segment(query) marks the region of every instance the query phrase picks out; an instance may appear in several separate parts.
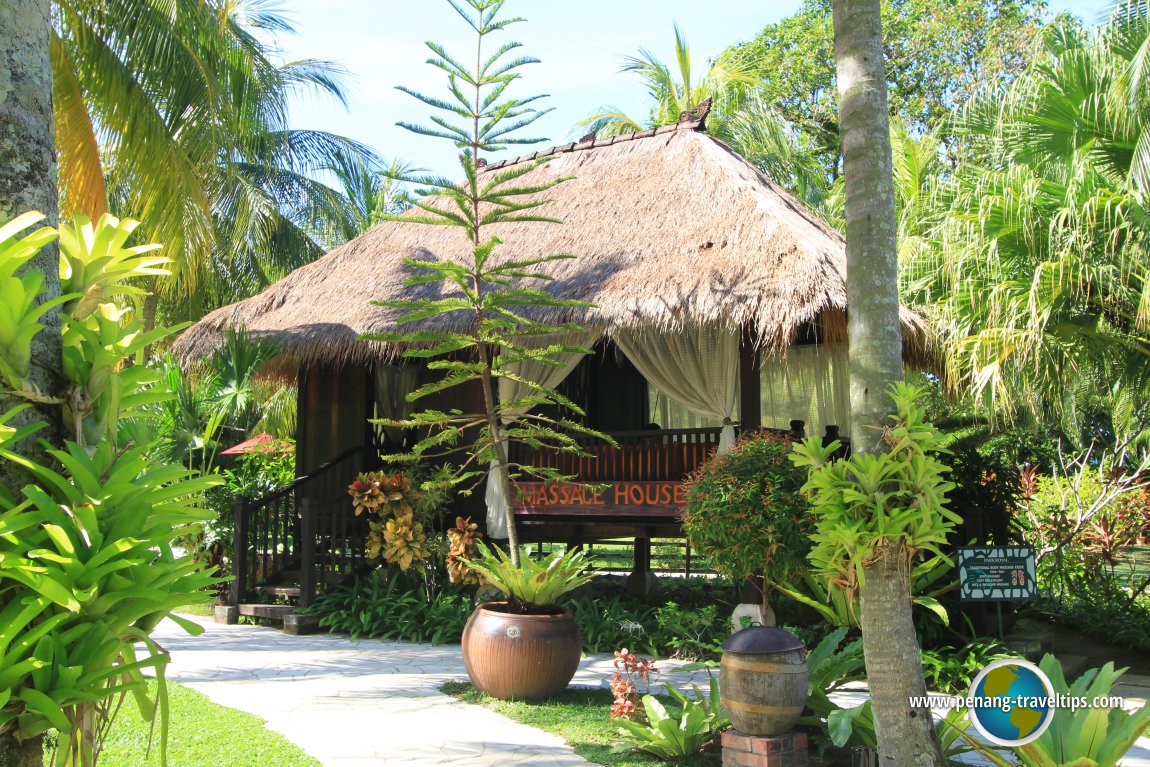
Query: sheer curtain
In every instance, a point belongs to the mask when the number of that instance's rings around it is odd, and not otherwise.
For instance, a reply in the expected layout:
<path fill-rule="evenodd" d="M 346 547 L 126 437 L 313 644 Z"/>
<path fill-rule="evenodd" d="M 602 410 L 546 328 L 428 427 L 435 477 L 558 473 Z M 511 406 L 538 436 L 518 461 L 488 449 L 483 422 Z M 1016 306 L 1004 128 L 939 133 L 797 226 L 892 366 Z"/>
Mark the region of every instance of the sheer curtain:
<path fill-rule="evenodd" d="M 585 355 L 577 353 L 552 355 L 558 365 L 551 365 L 535 360 L 525 360 L 507 365 L 507 369 L 520 377 L 547 388 L 554 388 L 568 376 Z M 506 512 L 508 499 L 504 497 L 501 472 L 505 470 L 493 459 L 490 464 L 485 497 L 487 511 L 486 518 L 488 538 L 507 538 Z M 520 344 L 526 348 L 536 349 L 559 343 L 589 349 L 598 336 L 592 331 L 580 331 L 553 336 L 545 336 L 526 339 Z M 500 377 L 498 381 L 499 402 L 506 402 L 528 397 L 532 392 L 531 388 L 522 382 Z M 526 413 L 524 409 L 504 411 L 502 420 L 506 423 Z"/>
<path fill-rule="evenodd" d="M 713 325 L 694 325 L 674 333 L 661 332 L 650 329 L 616 331 L 614 340 L 643 376 L 658 390 L 698 415 L 721 420 L 723 426 L 719 447 L 720 452 L 727 452 L 735 443 L 734 418 L 738 394 L 739 337 L 736 331 Z"/>
<path fill-rule="evenodd" d="M 415 365 L 382 364 L 376 367 L 375 374 L 376 406 L 379 417 L 395 420 L 403 420 L 411 414 L 414 405 L 405 398 L 416 386 L 418 373 Z M 405 430 L 393 427 L 382 427 L 388 439 L 396 443 L 402 443 Z"/>
<path fill-rule="evenodd" d="M 806 423 L 806 432 L 810 435 L 821 435 L 828 424 L 840 425 L 843 434 L 849 434 L 849 360 L 846 346 L 805 345 L 790 348 L 785 358 L 764 356 L 761 365 L 761 392 L 762 422 L 764 426 L 786 429 L 791 419 L 803 419 Z"/>

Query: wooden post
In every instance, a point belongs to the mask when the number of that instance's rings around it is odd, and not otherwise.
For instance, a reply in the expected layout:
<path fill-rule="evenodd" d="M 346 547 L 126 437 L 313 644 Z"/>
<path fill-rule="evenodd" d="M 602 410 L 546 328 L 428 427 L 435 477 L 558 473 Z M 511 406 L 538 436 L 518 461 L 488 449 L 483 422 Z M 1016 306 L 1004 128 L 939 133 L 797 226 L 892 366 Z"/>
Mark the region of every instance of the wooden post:
<path fill-rule="evenodd" d="M 756 429 L 761 427 L 762 416 L 761 407 L 761 388 L 759 362 L 759 352 L 754 346 L 753 340 L 748 332 L 743 332 L 741 339 L 739 353 L 740 406 L 739 411 L 740 423 L 743 429 Z"/>
<path fill-rule="evenodd" d="M 240 498 L 235 501 L 234 508 L 233 572 L 233 576 L 231 600 L 233 606 L 238 606 L 246 595 L 247 587 L 247 554 L 248 520 L 246 499 Z"/>
<path fill-rule="evenodd" d="M 300 500 L 301 529 L 302 543 L 301 547 L 300 606 L 305 607 L 313 603 L 317 592 L 317 582 L 318 570 L 316 560 L 316 517 L 310 499 L 304 498 Z"/>
<path fill-rule="evenodd" d="M 634 561 L 633 572 L 627 577 L 627 591 L 633 595 L 645 598 L 657 589 L 658 583 L 653 572 L 651 572 L 651 548 L 650 539 L 645 537 L 635 537 L 634 542 Z"/>

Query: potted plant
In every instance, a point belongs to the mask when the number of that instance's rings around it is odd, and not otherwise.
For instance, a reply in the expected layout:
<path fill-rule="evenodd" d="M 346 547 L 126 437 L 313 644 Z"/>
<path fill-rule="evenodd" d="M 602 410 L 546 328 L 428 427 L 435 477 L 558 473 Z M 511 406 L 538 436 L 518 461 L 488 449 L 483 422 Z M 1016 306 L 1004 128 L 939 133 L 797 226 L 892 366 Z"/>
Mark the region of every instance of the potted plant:
<path fill-rule="evenodd" d="M 478 542 L 479 557 L 467 560 L 468 567 L 506 595 L 506 601 L 480 603 L 468 621 L 462 637 L 462 652 L 467 672 L 476 689 L 498 698 L 531 700 L 552 697 L 565 689 L 577 669 L 582 649 L 581 635 L 570 609 L 556 603 L 559 597 L 591 580 L 586 554 L 580 550 L 557 551 L 539 563 L 525 556 L 517 567 L 501 549 Z"/>

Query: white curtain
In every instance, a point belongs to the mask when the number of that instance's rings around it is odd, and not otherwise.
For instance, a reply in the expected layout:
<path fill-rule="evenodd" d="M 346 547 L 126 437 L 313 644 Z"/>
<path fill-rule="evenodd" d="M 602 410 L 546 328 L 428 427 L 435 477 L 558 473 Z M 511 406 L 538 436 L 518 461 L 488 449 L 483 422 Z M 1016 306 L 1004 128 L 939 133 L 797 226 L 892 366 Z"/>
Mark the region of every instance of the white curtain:
<path fill-rule="evenodd" d="M 849 360 L 846 346 L 805 345 L 790 348 L 785 357 L 764 356 L 761 363 L 761 390 L 762 424 L 767 427 L 786 429 L 793 418 L 805 420 L 807 435 L 822 435 L 827 424 L 840 425 L 842 434 L 849 435 Z"/>
<path fill-rule="evenodd" d="M 375 385 L 377 410 L 379 417 L 395 420 L 405 420 L 412 412 L 414 403 L 409 402 L 405 397 L 415 389 L 418 374 L 415 365 L 393 365 L 388 364 L 376 366 Z M 404 435 L 402 429 L 391 427 L 382 427 L 388 438 L 394 442 L 402 442 Z"/>
<path fill-rule="evenodd" d="M 555 388 L 569 375 L 585 355 L 577 353 L 551 355 L 558 365 L 550 365 L 537 360 L 525 360 L 507 365 L 508 371 L 546 388 Z M 486 519 L 487 535 L 491 538 L 507 538 L 506 509 L 508 502 L 503 493 L 502 467 L 493 459 L 490 464 L 485 497 L 487 510 Z M 556 344 L 561 344 L 583 348 L 590 348 L 596 340 L 596 334 L 588 330 L 555 335 L 526 338 L 520 343 L 524 348 L 537 349 Z M 507 402 L 531 396 L 532 388 L 523 383 L 503 377 L 498 379 L 499 402 Z M 502 420 L 506 423 L 525 413 L 524 409 L 503 411 Z"/>
<path fill-rule="evenodd" d="M 614 334 L 615 342 L 643 376 L 661 392 L 698 415 L 720 420 L 723 425 L 719 447 L 720 452 L 727 452 L 735 443 L 734 418 L 738 394 L 739 338 L 735 331 L 712 325 L 694 325 L 674 333 L 661 332 L 647 329 L 619 331 Z"/>

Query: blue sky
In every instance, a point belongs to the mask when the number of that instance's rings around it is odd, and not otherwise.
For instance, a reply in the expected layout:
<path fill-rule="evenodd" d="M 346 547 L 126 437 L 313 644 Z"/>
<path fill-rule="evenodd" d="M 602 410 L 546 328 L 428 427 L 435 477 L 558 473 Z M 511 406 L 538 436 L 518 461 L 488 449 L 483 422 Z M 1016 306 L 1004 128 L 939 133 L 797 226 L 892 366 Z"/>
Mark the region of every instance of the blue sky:
<path fill-rule="evenodd" d="M 529 18 L 528 22 L 512 27 L 506 38 L 524 43 L 523 52 L 543 61 L 526 69 L 518 94 L 550 93 L 546 104 L 555 110 L 540 121 L 538 133 L 556 144 L 568 138 L 572 125 L 605 104 L 613 104 L 638 117 L 644 113 L 644 91 L 631 76 L 618 73 L 621 57 L 646 47 L 667 62 L 673 53 L 673 23 L 677 22 L 689 39 L 696 68 L 733 42 L 749 39 L 765 25 L 796 11 L 801 0 L 727 0 L 721 4 L 696 0 L 582 0 L 574 3 L 551 0 L 510 0 L 506 11 Z M 442 42 L 451 51 L 470 51 L 472 43 L 467 28 L 446 3 L 441 0 L 284 0 L 282 6 L 299 32 L 283 41 L 287 59 L 318 58 L 340 61 L 351 73 L 348 110 L 328 99 L 304 96 L 292 106 L 293 127 L 328 130 L 364 142 L 389 159 L 402 157 L 422 167 L 454 175 L 454 150 L 444 141 L 418 136 L 395 126 L 396 120 L 423 122 L 430 109 L 394 88 L 399 84 L 439 96 L 443 89 L 442 72 L 424 63 L 428 55 L 424 40 Z M 1051 12 L 1070 11 L 1090 22 L 1096 19 L 1109 0 L 1050 0 Z"/>

